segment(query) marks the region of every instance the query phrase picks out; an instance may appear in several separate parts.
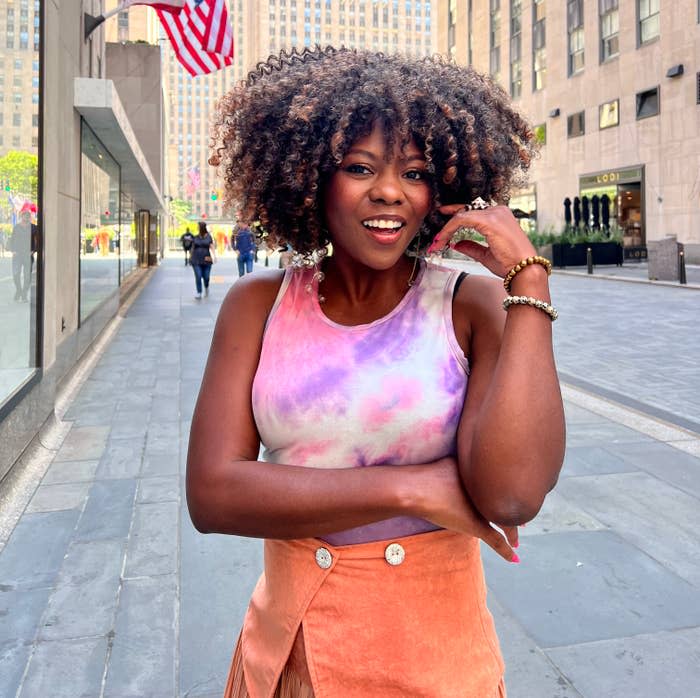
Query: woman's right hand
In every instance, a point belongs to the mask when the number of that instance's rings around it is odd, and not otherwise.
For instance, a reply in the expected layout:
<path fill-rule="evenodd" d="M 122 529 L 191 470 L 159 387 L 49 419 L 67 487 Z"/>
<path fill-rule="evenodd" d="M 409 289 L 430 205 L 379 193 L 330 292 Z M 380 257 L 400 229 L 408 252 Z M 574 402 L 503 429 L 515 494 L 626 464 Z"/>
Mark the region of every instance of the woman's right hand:
<path fill-rule="evenodd" d="M 426 480 L 422 495 L 421 516 L 435 524 L 444 528 L 480 538 L 499 555 L 509 562 L 519 562 L 513 548 L 518 546 L 518 536 L 517 527 L 504 527 L 502 532 L 490 524 L 476 509 L 470 500 L 462 485 L 456 460 L 452 458 L 443 458 L 424 467 Z"/>

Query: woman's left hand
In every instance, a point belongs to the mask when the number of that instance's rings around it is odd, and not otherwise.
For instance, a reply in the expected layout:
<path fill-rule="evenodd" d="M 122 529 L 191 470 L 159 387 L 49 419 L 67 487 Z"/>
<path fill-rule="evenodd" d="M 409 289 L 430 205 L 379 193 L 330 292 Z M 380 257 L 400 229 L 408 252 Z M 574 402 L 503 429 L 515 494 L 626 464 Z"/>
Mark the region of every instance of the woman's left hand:
<path fill-rule="evenodd" d="M 451 204 L 440 207 L 439 211 L 443 214 L 452 216 L 439 232 L 428 250 L 429 254 L 442 249 L 448 245 L 457 251 L 471 257 L 497 276 L 504 277 L 519 261 L 536 254 L 535 249 L 509 208 L 502 205 L 494 206 L 479 210 L 466 210 L 463 204 Z M 451 237 L 461 228 L 472 228 L 486 238 L 487 246 L 472 240 L 465 240 L 450 245 Z"/>

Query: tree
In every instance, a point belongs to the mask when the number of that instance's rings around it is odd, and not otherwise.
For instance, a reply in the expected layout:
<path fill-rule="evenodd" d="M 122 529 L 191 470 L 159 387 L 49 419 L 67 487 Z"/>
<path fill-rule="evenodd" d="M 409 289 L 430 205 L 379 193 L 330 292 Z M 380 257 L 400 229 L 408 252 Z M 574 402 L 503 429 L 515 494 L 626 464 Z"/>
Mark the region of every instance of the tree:
<path fill-rule="evenodd" d="M 189 220 L 192 212 L 192 202 L 180 199 L 173 199 L 170 204 L 170 210 L 178 225 L 180 225 Z"/>
<path fill-rule="evenodd" d="M 25 151 L 10 150 L 0 160 L 0 183 L 4 189 L 7 185 L 12 193 L 21 195 L 36 203 L 38 190 L 38 156 Z"/>

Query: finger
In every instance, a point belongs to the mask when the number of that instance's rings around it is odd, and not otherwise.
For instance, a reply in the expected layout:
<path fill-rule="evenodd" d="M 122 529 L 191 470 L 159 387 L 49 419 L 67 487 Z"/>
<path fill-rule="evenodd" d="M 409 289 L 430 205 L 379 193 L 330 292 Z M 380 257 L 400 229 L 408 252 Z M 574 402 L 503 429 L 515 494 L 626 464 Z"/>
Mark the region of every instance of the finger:
<path fill-rule="evenodd" d="M 472 211 L 466 211 L 463 206 L 457 208 L 451 213 L 452 218 L 446 222 L 442 229 L 438 232 L 432 243 L 428 249 L 429 254 L 444 248 L 448 243 L 452 236 L 461 228 L 471 228 L 487 239 L 494 229 L 494 221 L 491 217 L 493 209 L 488 209 Z"/>
<path fill-rule="evenodd" d="M 479 537 L 499 555 L 508 562 L 515 562 L 519 561 L 517 556 L 502 533 L 487 523 L 484 527 L 483 534 Z"/>
<path fill-rule="evenodd" d="M 501 527 L 511 547 L 515 549 L 519 547 L 519 534 L 517 526 L 508 526 L 504 527 Z"/>
<path fill-rule="evenodd" d="M 466 204 L 462 203 L 455 203 L 451 204 L 441 205 L 438 209 L 441 213 L 448 215 L 452 215 L 457 212 L 461 210 L 466 210 L 465 207 Z"/>
<path fill-rule="evenodd" d="M 446 247 L 454 234 L 462 228 L 468 227 L 476 229 L 476 227 L 466 224 L 462 214 L 457 213 L 450 220 L 446 222 L 442 229 L 438 232 L 427 251 L 430 254 Z"/>
<path fill-rule="evenodd" d="M 450 245 L 451 248 L 462 254 L 466 255 L 479 262 L 483 262 L 489 253 L 488 247 L 475 241 L 465 240 Z"/>

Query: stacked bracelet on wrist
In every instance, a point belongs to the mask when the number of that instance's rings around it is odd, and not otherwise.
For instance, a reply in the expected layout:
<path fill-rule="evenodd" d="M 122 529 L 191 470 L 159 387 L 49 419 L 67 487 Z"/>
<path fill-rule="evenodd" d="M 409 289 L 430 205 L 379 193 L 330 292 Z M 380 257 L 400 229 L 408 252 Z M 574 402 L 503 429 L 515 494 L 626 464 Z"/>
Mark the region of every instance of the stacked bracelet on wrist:
<path fill-rule="evenodd" d="M 503 283 L 505 289 L 507 293 L 510 293 L 510 286 L 515 276 L 526 267 L 530 265 L 537 264 L 544 267 L 548 276 L 551 275 L 552 265 L 550 261 L 543 256 L 535 255 L 526 258 L 517 263 L 508 273 L 504 278 Z"/>
<path fill-rule="evenodd" d="M 512 305 L 528 305 L 538 309 L 546 313 L 552 322 L 556 320 L 558 316 L 557 310 L 550 304 L 542 300 L 527 296 L 507 296 L 503 302 L 503 309 L 506 310 Z"/>

